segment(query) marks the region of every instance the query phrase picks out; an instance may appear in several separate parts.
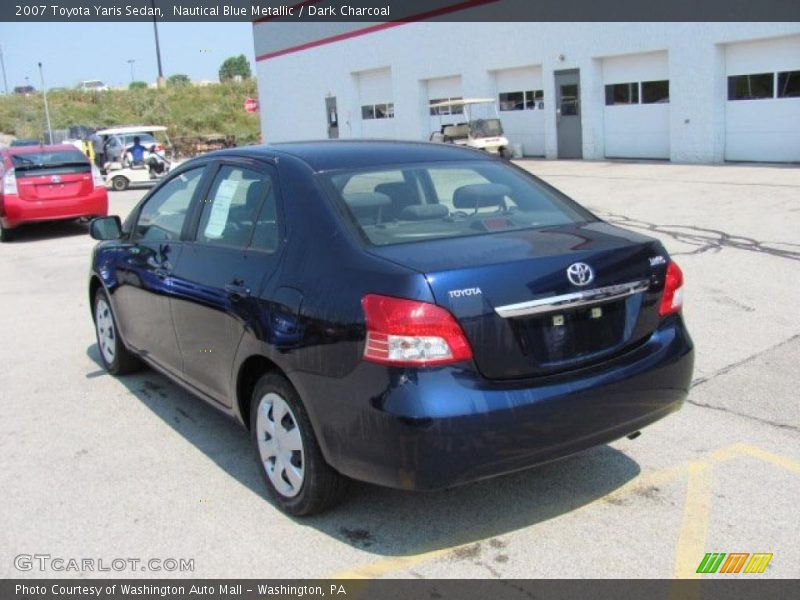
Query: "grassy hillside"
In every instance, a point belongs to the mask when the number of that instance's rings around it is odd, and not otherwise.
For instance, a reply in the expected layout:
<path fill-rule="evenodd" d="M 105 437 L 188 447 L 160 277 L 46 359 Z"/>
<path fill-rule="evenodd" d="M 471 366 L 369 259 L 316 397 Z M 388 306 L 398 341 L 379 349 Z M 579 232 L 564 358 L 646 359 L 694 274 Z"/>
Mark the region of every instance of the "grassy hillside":
<path fill-rule="evenodd" d="M 168 87 L 160 89 L 117 90 L 99 93 L 84 93 L 72 90 L 48 92 L 48 101 L 53 129 L 67 128 L 71 125 L 107 126 L 133 124 L 154 124 L 168 126 L 170 137 L 212 134 L 235 135 L 239 144 L 257 142 L 260 130 L 258 114 L 246 113 L 243 108 L 244 98 L 257 96 L 255 80 L 201 87 Z M 26 138 L 41 138 L 45 127 L 45 123 L 42 94 L 27 96 L 0 96 L 0 132 Z"/>

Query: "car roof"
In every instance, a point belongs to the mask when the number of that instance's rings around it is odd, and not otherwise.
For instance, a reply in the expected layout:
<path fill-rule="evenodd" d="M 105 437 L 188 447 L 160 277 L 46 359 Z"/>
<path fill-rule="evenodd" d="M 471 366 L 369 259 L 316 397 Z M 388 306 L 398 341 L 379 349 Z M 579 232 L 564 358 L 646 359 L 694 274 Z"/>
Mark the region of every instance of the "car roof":
<path fill-rule="evenodd" d="M 126 134 L 151 133 L 157 131 L 166 131 L 168 127 L 160 126 L 146 126 L 129 126 L 117 127 L 99 130 L 95 133 L 98 135 L 111 135 Z"/>
<path fill-rule="evenodd" d="M 23 154 L 43 152 L 70 151 L 81 152 L 75 145 L 69 144 L 56 144 L 54 145 L 40 145 L 20 146 L 8 147 L 7 149 L 10 154 Z"/>
<path fill-rule="evenodd" d="M 257 158 L 270 158 L 282 155 L 292 156 L 304 162 L 313 170 L 318 172 L 331 170 L 363 168 L 398 165 L 405 163 L 416 163 L 470 160 L 490 160 L 491 156 L 484 152 L 450 144 L 388 140 L 320 140 L 322 141 L 289 142 L 266 145 L 241 147 L 217 151 L 204 156 L 215 156 L 236 155 Z"/>

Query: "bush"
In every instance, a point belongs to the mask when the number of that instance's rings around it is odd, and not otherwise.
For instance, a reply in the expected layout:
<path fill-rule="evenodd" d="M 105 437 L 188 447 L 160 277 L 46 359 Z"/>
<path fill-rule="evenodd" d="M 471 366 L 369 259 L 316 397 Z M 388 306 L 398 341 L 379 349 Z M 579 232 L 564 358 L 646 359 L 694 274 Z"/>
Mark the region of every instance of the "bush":
<path fill-rule="evenodd" d="M 167 79 L 167 84 L 174 87 L 184 87 L 190 85 L 191 81 L 188 75 L 182 74 L 173 74 Z"/>
<path fill-rule="evenodd" d="M 146 89 L 148 88 L 148 84 L 146 82 L 142 81 L 132 81 L 129 85 L 129 89 L 132 90 L 142 89 Z"/>

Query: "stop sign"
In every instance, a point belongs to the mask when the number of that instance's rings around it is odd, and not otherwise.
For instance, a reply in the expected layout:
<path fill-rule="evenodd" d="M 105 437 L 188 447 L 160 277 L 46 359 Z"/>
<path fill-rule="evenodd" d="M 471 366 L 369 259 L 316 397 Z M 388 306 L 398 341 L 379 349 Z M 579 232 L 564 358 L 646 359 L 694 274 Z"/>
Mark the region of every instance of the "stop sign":
<path fill-rule="evenodd" d="M 254 113 L 259 110 L 258 103 L 257 99 L 249 97 L 244 100 L 244 110 L 249 113 Z"/>

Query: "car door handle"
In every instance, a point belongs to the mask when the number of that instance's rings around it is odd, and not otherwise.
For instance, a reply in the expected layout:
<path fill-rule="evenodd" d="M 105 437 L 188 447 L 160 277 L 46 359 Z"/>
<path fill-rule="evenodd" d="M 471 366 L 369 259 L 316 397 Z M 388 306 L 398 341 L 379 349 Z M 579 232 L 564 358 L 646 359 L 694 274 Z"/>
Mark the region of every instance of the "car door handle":
<path fill-rule="evenodd" d="M 228 296 L 234 300 L 240 300 L 246 298 L 250 296 L 251 292 L 249 288 L 243 285 L 231 283 L 232 284 L 226 284 L 224 288 Z"/>

